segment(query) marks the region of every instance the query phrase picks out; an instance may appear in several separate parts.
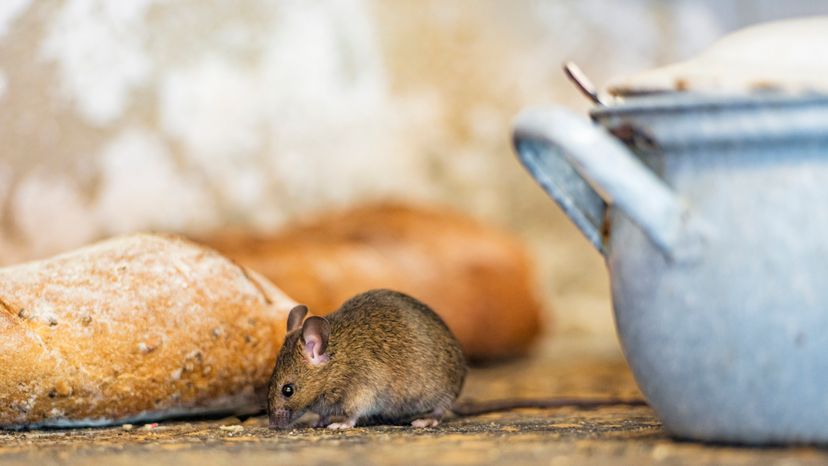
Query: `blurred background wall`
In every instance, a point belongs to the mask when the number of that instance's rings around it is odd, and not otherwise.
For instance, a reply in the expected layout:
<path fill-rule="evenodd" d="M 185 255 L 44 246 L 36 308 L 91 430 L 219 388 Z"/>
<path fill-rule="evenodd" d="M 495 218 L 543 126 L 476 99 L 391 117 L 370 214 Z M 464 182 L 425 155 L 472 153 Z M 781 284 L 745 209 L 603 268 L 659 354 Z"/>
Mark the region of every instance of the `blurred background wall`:
<path fill-rule="evenodd" d="M 146 229 L 199 233 L 236 225 L 266 231 L 313 212 L 380 198 L 444 203 L 516 232 L 527 241 L 538 263 L 540 284 L 560 332 L 612 333 L 608 281 L 600 258 L 517 164 L 510 147 L 510 121 L 523 105 L 558 102 L 583 112 L 589 105 L 563 77 L 558 67 L 564 59 L 575 59 L 598 84 L 613 76 L 689 57 L 726 32 L 758 21 L 828 12 L 828 3 L 805 0 L 726 1 L 594 0 L 502 1 L 480 0 L 434 1 L 100 0 L 2 0 L 0 12 L 0 265 L 46 256 L 110 235 Z"/>

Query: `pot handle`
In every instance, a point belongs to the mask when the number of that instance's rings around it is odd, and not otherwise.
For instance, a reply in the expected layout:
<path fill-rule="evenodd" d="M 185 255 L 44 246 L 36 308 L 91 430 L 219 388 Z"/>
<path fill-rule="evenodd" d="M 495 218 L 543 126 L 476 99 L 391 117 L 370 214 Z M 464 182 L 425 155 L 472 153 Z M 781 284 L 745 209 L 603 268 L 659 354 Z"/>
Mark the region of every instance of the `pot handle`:
<path fill-rule="evenodd" d="M 607 255 L 602 236 L 604 229 L 606 203 L 610 203 L 629 217 L 668 258 L 684 257 L 698 252 L 701 238 L 695 220 L 691 228 L 689 211 L 667 186 L 628 151 L 624 145 L 599 127 L 563 108 L 552 107 L 523 110 L 514 123 L 513 142 L 518 156 L 533 177 L 558 204 L 582 232 L 602 254 Z"/>

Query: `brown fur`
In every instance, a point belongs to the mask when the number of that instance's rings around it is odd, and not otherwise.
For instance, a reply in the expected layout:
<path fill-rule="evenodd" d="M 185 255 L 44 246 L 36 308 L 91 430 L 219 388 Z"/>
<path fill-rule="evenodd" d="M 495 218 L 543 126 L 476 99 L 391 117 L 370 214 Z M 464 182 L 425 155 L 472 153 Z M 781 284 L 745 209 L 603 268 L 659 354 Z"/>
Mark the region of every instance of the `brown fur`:
<path fill-rule="evenodd" d="M 312 365 L 306 356 L 301 327 L 287 335 L 277 359 L 268 394 L 268 411 L 272 419 L 275 412 L 282 415 L 282 427 L 308 411 L 319 414 L 324 423 L 330 416 L 344 416 L 351 419 L 392 422 L 407 421 L 421 415 L 429 416 L 433 413 L 449 412 L 462 387 L 466 373 L 466 365 L 459 343 L 442 320 L 427 306 L 414 298 L 395 291 L 380 289 L 360 294 L 345 302 L 339 310 L 327 316 L 331 331 L 326 354 L 330 357 L 327 362 L 317 366 Z M 295 392 L 290 398 L 282 396 L 281 389 L 287 382 L 294 384 Z"/>

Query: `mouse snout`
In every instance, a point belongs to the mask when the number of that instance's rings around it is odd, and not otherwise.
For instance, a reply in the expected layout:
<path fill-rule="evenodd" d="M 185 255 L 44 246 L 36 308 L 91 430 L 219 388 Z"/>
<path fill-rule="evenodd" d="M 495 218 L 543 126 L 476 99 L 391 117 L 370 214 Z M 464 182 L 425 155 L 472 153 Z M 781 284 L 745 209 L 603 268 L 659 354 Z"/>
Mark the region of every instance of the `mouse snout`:
<path fill-rule="evenodd" d="M 278 409 L 269 413 L 269 427 L 275 429 L 282 429 L 287 428 L 290 423 L 292 418 L 292 414 L 290 410 L 284 409 Z"/>

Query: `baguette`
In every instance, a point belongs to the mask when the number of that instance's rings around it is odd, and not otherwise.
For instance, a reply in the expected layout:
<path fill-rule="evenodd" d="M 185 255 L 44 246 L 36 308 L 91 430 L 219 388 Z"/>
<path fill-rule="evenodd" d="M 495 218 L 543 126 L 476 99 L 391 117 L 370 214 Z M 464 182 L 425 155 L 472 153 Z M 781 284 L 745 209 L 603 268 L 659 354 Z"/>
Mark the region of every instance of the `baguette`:
<path fill-rule="evenodd" d="M 467 357 L 475 361 L 485 361 L 525 354 L 541 331 L 541 306 L 534 289 L 535 279 L 531 262 L 522 244 L 513 236 L 450 210 L 384 203 L 364 206 L 337 213 L 325 215 L 272 234 L 255 234 L 243 231 L 224 232 L 202 240 L 231 258 L 263 274 L 293 298 L 308 305 L 311 311 L 323 315 L 336 310 L 344 301 L 358 293 L 374 288 L 391 288 L 413 296 L 429 305 L 443 318 L 459 340 Z"/>

